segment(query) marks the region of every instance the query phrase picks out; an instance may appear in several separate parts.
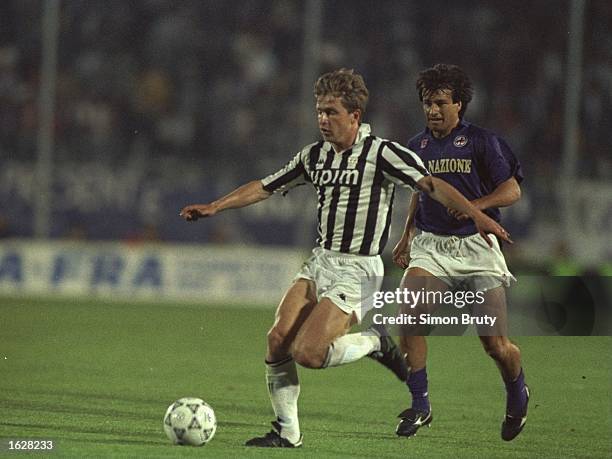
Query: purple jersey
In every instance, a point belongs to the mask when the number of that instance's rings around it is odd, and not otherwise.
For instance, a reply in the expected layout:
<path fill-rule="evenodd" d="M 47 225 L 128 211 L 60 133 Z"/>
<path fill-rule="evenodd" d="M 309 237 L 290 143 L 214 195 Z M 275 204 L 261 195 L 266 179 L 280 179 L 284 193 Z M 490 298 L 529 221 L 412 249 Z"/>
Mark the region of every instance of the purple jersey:
<path fill-rule="evenodd" d="M 523 180 L 521 165 L 505 141 L 492 132 L 471 124 L 465 121 L 460 121 L 459 125 L 447 136 L 441 139 L 434 138 L 430 130 L 426 129 L 409 141 L 408 147 L 420 157 L 428 170 L 432 175 L 440 178 L 452 185 L 470 201 L 489 194 L 503 182 L 514 176 L 519 183 Z M 469 235 L 477 232 L 475 225 L 471 219 L 461 221 L 449 215 L 445 207 L 424 193 L 420 193 L 415 219 L 416 226 L 421 230 L 441 235 Z M 496 207 L 485 210 L 487 215 L 499 222 L 501 213 Z"/>

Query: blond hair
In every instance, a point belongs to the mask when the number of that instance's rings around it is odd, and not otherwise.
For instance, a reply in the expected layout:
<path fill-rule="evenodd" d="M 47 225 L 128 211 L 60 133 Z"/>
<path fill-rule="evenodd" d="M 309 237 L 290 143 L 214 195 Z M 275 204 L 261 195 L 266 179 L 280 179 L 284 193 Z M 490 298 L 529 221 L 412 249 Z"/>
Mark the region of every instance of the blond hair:
<path fill-rule="evenodd" d="M 357 74 L 351 69 L 343 68 L 332 72 L 326 73 L 319 77 L 314 86 L 314 94 L 316 98 L 323 96 L 331 96 L 340 98 L 343 106 L 351 113 L 357 110 L 361 110 L 361 118 L 365 112 L 369 96 L 369 92 L 361 75 Z"/>

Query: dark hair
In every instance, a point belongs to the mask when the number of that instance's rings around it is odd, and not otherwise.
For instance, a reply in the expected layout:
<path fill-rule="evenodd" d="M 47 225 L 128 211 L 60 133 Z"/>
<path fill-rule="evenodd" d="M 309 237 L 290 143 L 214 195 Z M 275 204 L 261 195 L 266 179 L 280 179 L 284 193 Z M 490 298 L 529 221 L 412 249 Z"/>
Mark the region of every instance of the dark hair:
<path fill-rule="evenodd" d="M 341 98 L 342 105 L 351 113 L 358 109 L 361 111 L 361 118 L 364 115 L 369 97 L 369 92 L 361 75 L 354 73 L 352 69 L 347 69 L 343 68 L 332 72 L 326 73 L 319 77 L 315 84 L 314 91 L 315 97 L 325 96 L 329 95 Z"/>
<path fill-rule="evenodd" d="M 420 72 L 416 84 L 419 98 L 422 102 L 425 94 L 434 91 L 448 89 L 452 91 L 452 99 L 454 103 L 461 102 L 462 106 L 459 112 L 459 117 L 462 118 L 473 95 L 473 88 L 471 80 L 465 72 L 459 67 L 455 65 L 443 64 L 436 64 L 436 65 Z"/>

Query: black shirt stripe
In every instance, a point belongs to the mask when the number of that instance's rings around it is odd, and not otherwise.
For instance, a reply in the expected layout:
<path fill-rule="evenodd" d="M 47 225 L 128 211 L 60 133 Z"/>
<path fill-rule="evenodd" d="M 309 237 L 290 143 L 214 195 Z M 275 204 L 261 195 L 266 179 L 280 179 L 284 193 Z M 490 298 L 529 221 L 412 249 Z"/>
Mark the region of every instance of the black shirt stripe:
<path fill-rule="evenodd" d="M 322 229 L 321 225 L 322 217 L 322 212 L 325 202 L 325 187 L 318 187 L 317 189 L 319 194 L 317 219 L 318 223 L 318 235 L 316 243 L 319 244 L 322 242 Z M 327 156 L 323 165 L 323 169 L 327 169 L 331 168 L 334 156 L 332 147 L 331 146 L 327 153 Z M 318 155 L 320 155 L 321 149 L 319 149 Z M 315 167 L 310 170 L 315 171 Z M 316 165 L 316 161 L 314 164 Z"/>
<path fill-rule="evenodd" d="M 381 157 L 380 160 L 380 165 L 385 172 L 399 179 L 405 183 L 407 178 L 409 184 L 414 188 L 416 187 L 416 182 L 412 178 L 407 176 L 398 170 L 391 164 L 388 161 Z"/>
<path fill-rule="evenodd" d="M 327 229 L 324 248 L 330 250 L 332 245 L 334 230 L 339 199 L 340 197 L 341 187 L 340 183 L 336 183 L 333 188 L 327 219 Z M 339 170 L 344 170 L 347 168 L 348 160 L 352 153 L 353 149 L 352 148 L 342 153 L 342 158 L 339 166 Z M 333 153 L 329 155 L 333 157 Z"/>
<path fill-rule="evenodd" d="M 376 156 L 376 163 L 375 174 L 373 181 L 369 204 L 368 206 L 366 222 L 363 240 L 360 248 L 359 253 L 363 255 L 369 255 L 375 232 L 380 201 L 383 177 L 380 161 L 382 160 L 382 151 L 386 144 L 381 143 Z"/>
<path fill-rule="evenodd" d="M 294 180 L 301 175 L 302 175 L 306 172 L 304 166 L 301 162 L 296 168 L 281 176 L 277 179 L 262 187 L 264 190 L 269 192 L 273 192 L 284 185 Z"/>
<path fill-rule="evenodd" d="M 359 173 L 359 183 L 351 189 L 349 196 L 343 232 L 340 252 L 349 253 L 355 228 L 355 225 L 359 202 L 359 198 L 362 191 L 362 185 L 367 156 L 371 148 L 374 137 L 369 135 L 364 141 L 364 145 L 358 159 L 356 168 Z"/>
<path fill-rule="evenodd" d="M 392 217 L 392 212 L 395 193 L 395 187 L 393 189 L 390 200 L 385 226 L 380 240 L 378 252 L 381 253 L 385 246 L 388 240 L 390 229 Z"/>
<path fill-rule="evenodd" d="M 309 151 L 309 170 L 313 171 L 316 169 L 316 165 L 320 157 L 320 156 L 324 142 L 322 140 L 314 145 L 313 145 Z"/>
<path fill-rule="evenodd" d="M 412 156 L 405 151 L 399 148 L 391 142 L 386 142 L 385 145 L 397 155 L 404 163 L 420 172 L 421 174 L 426 176 L 430 175 L 427 169 L 418 164 Z"/>

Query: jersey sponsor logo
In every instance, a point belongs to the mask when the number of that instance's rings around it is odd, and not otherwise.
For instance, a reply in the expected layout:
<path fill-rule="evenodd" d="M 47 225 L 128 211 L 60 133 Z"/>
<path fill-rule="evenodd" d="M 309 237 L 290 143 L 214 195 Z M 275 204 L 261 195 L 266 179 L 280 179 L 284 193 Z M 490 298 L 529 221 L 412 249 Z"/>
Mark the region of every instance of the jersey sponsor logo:
<path fill-rule="evenodd" d="M 428 138 L 423 138 L 421 141 L 420 145 L 420 149 L 425 149 L 428 144 Z"/>
<path fill-rule="evenodd" d="M 322 170 L 310 171 L 310 177 L 313 184 L 319 186 L 341 185 L 346 186 L 356 186 L 359 182 L 359 171 L 356 169 L 349 170 L 345 169 L 326 169 Z"/>
<path fill-rule="evenodd" d="M 472 160 L 470 159 L 442 158 L 444 159 L 430 160 L 428 162 L 428 169 L 430 173 L 464 173 L 468 174 L 471 173 Z"/>
<path fill-rule="evenodd" d="M 466 136 L 464 135 L 459 135 L 454 139 L 453 143 L 455 147 L 464 147 L 468 142 L 468 140 Z"/>

